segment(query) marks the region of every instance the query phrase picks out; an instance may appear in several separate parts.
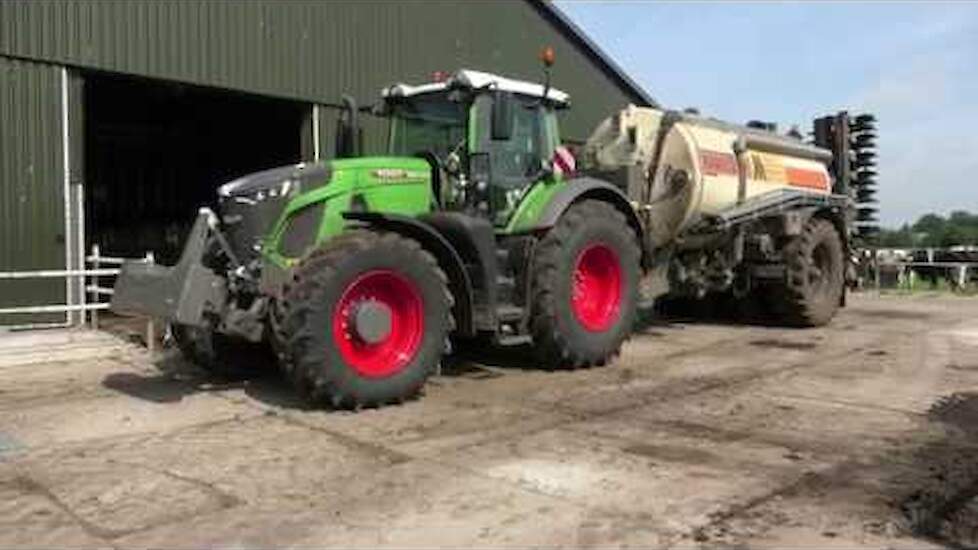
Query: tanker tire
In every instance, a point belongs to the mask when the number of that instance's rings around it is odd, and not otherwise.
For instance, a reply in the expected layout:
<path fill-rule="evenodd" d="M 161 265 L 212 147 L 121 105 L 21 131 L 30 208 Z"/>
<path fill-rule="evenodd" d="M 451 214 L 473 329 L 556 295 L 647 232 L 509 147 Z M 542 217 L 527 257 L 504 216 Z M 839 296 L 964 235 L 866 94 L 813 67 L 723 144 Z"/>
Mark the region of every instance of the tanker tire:
<path fill-rule="evenodd" d="M 310 253 L 295 269 L 293 280 L 286 289 L 283 302 L 284 320 L 282 328 L 286 349 L 283 363 L 292 382 L 299 393 L 314 403 L 338 409 L 355 409 L 402 402 L 416 396 L 441 360 L 453 321 L 451 310 L 453 299 L 448 289 L 446 276 L 433 256 L 416 241 L 391 233 L 356 229 L 346 232 Z M 334 337 L 334 314 L 345 294 L 362 277 L 378 271 L 392 273 L 410 284 L 419 297 L 423 313 L 423 330 L 413 356 L 398 371 L 382 376 L 367 376 L 346 360 Z"/>
<path fill-rule="evenodd" d="M 210 328 L 196 327 L 187 325 L 171 324 L 171 332 L 175 342 L 182 355 L 190 362 L 206 371 L 210 374 L 223 379 L 234 380 L 240 379 L 254 373 L 267 364 L 275 362 L 265 345 L 237 340 L 217 332 Z"/>
<path fill-rule="evenodd" d="M 640 252 L 635 234 L 620 211 L 605 202 L 594 200 L 585 200 L 570 207 L 537 246 L 532 272 L 531 331 L 538 358 L 547 369 L 571 369 L 605 365 L 620 353 L 621 346 L 630 335 L 636 319 L 639 294 L 639 270 Z M 596 332 L 585 328 L 574 314 L 571 297 L 575 269 L 579 256 L 587 247 L 600 243 L 614 251 L 619 261 L 619 267 L 622 278 L 620 301 L 617 317 L 608 329 Z"/>
<path fill-rule="evenodd" d="M 790 239 L 783 249 L 785 264 L 785 279 L 776 288 L 777 292 L 773 305 L 780 322 L 789 326 L 804 327 L 813 327 L 825 325 L 832 319 L 841 304 L 844 283 L 843 246 L 840 236 L 834 225 L 828 219 L 812 217 L 806 225 L 801 234 Z"/>

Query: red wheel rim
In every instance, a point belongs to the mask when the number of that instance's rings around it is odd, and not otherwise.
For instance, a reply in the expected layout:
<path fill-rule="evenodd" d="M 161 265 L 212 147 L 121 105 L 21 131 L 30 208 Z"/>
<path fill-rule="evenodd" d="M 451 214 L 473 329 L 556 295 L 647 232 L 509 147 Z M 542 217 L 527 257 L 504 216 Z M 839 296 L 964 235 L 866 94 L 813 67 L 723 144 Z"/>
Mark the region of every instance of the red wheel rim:
<path fill-rule="evenodd" d="M 608 329 L 618 320 L 622 296 L 622 271 L 618 255 L 612 248 L 604 244 L 591 244 L 580 252 L 575 263 L 571 301 L 572 309 L 579 323 L 588 331 L 600 332 Z"/>
<path fill-rule="evenodd" d="M 333 339 L 344 361 L 361 375 L 373 378 L 386 377 L 397 373 L 414 358 L 420 346 L 424 330 L 424 309 L 421 295 L 415 284 L 395 272 L 388 270 L 375 270 L 361 275 L 348 285 L 338 302 L 333 315 L 332 323 Z M 373 342 L 366 341 L 358 331 L 353 318 L 357 309 L 366 303 L 389 313 L 389 329 L 383 337 Z"/>

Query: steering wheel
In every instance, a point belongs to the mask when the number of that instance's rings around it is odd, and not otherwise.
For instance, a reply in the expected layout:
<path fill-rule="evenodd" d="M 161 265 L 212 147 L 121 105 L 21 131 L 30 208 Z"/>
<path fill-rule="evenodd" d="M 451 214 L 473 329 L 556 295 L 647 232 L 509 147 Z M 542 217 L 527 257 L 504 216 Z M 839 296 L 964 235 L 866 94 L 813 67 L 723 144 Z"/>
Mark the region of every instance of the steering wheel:
<path fill-rule="evenodd" d="M 461 168 L 461 164 L 458 160 L 458 154 L 461 149 L 466 144 L 466 139 L 462 138 L 444 157 L 440 157 L 433 149 L 426 149 L 416 152 L 414 156 L 424 158 L 433 168 L 433 174 L 432 189 L 437 202 L 439 205 L 443 206 L 441 198 L 442 185 L 447 182 L 450 172 L 458 172 Z M 452 163 L 453 166 L 449 166 L 448 162 L 452 157 L 456 157 L 456 162 Z"/>

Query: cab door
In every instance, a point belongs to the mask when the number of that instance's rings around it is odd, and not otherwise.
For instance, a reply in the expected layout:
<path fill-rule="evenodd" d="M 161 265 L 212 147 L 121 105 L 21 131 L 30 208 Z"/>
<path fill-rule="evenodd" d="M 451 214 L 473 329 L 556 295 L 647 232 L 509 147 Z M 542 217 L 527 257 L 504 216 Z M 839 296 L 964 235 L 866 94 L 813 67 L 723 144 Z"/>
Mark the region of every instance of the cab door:
<path fill-rule="evenodd" d="M 534 182 L 544 173 L 542 169 L 553 154 L 553 146 L 547 138 L 549 131 L 548 111 L 537 99 L 502 93 L 482 95 L 476 102 L 476 152 L 488 153 L 491 169 L 487 193 L 488 208 L 495 225 L 505 226 L 519 202 Z M 502 137 L 498 131 L 500 124 L 507 125 L 507 130 Z M 502 110 L 502 114 L 494 112 L 495 108 Z M 500 116 L 508 120 L 500 121 Z M 505 107 L 499 104 L 506 101 Z"/>

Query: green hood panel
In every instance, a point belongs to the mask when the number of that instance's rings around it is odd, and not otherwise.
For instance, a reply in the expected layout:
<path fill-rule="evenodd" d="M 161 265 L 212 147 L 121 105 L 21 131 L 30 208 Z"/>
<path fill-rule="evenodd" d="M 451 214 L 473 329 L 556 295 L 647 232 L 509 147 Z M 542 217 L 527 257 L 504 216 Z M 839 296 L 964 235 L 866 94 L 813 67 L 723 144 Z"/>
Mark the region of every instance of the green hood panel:
<path fill-rule="evenodd" d="M 279 254 L 279 244 L 295 214 L 306 207 L 320 203 L 325 203 L 323 214 L 314 239 L 310 239 L 310 244 L 315 245 L 341 233 L 345 229 L 346 221 L 341 214 L 355 208 L 414 216 L 420 215 L 430 211 L 433 203 L 430 165 L 423 159 L 412 157 L 383 157 L 335 159 L 326 162 L 330 179 L 328 183 L 292 198 L 263 246 L 267 259 L 283 267 L 293 264 L 299 258 L 288 258 Z"/>

